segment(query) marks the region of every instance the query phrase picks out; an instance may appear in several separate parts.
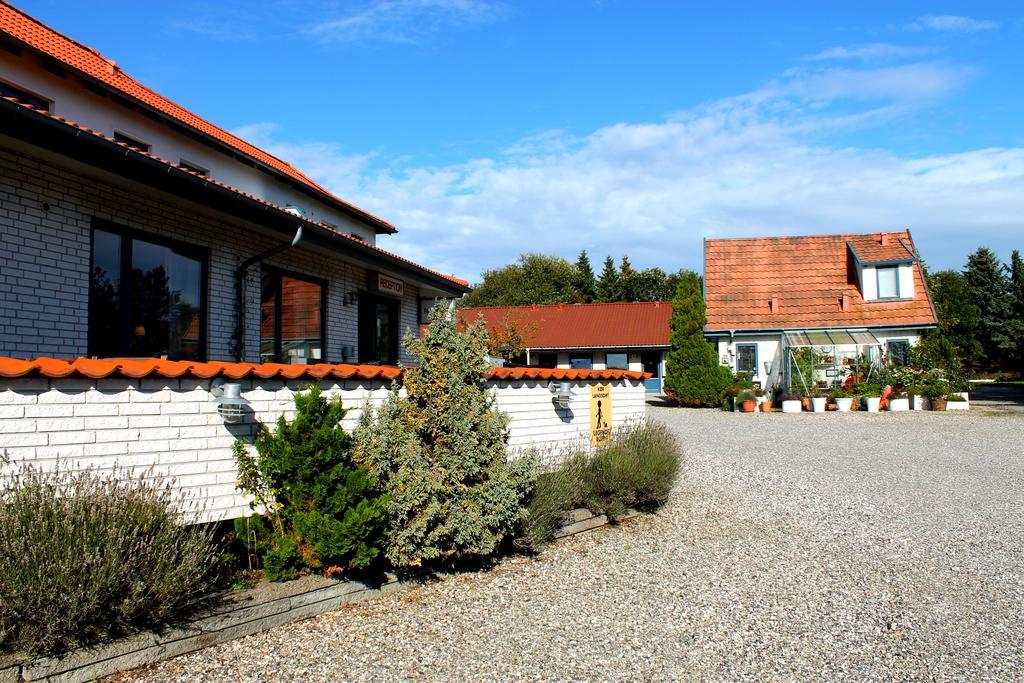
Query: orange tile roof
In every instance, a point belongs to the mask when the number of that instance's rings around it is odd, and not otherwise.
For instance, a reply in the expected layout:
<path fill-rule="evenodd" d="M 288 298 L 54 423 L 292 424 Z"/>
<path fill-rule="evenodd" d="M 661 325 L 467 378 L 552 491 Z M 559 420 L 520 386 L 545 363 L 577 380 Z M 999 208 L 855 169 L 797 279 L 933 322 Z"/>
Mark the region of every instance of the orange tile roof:
<path fill-rule="evenodd" d="M 435 276 L 448 280 L 465 288 L 469 288 L 469 281 L 427 268 L 413 261 L 346 233 L 331 226 L 306 217 L 298 216 L 271 202 L 214 179 L 183 168 L 168 160 L 163 159 L 149 152 L 142 151 L 115 140 L 111 137 L 47 111 L 39 110 L 10 98 L 0 98 L 0 100 L 16 105 L 25 112 L 45 117 L 123 148 L 128 155 L 136 155 L 155 160 L 178 172 L 189 174 L 201 179 L 206 183 L 217 186 L 265 206 L 287 214 L 292 220 L 300 220 L 318 227 L 331 233 L 337 238 L 376 252 Z"/>
<path fill-rule="evenodd" d="M 707 331 L 836 327 L 873 327 L 935 325 L 936 319 L 918 261 L 913 262 L 915 299 L 895 301 L 865 301 L 860 293 L 850 244 L 863 262 L 916 259 L 916 251 L 909 231 L 885 233 L 886 245 L 881 244 L 880 233 L 868 234 L 706 240 L 705 246 L 705 293 L 707 305 Z M 773 312 L 771 302 L 777 296 L 778 310 Z M 841 309 L 844 294 L 847 298 L 847 310 Z"/>
<path fill-rule="evenodd" d="M 386 232 L 397 232 L 392 224 L 332 194 L 289 164 L 202 118 L 138 82 L 123 72 L 116 63 L 95 50 L 57 31 L 9 4 L 4 0 L 0 0 L 0 30 L 22 45 L 53 60 L 88 80 L 97 83 L 146 108 L 191 129 L 265 165 L 271 169 L 312 190 L 326 200 L 339 204 Z"/>
<path fill-rule="evenodd" d="M 35 376 L 51 378 L 80 377 L 95 379 L 111 377 L 176 379 L 181 378 L 207 379 L 218 377 L 235 380 L 246 379 L 340 379 L 376 380 L 386 382 L 402 377 L 403 369 L 393 366 L 346 364 L 301 364 L 173 361 L 154 358 L 115 358 L 101 359 L 79 358 L 74 359 L 40 358 L 29 360 L 0 357 L 0 378 Z M 488 378 L 502 380 L 543 379 L 595 379 L 599 380 L 642 379 L 651 376 L 646 373 L 618 370 L 547 369 L 534 368 L 495 368 Z"/>
<path fill-rule="evenodd" d="M 532 306 L 474 307 L 459 309 L 459 316 L 469 322 L 482 315 L 489 330 L 500 329 L 511 323 L 524 338 L 526 347 L 533 349 L 610 348 L 669 346 L 669 319 L 671 315 L 671 304 L 667 302 L 626 302 L 618 303 L 538 305 Z"/>

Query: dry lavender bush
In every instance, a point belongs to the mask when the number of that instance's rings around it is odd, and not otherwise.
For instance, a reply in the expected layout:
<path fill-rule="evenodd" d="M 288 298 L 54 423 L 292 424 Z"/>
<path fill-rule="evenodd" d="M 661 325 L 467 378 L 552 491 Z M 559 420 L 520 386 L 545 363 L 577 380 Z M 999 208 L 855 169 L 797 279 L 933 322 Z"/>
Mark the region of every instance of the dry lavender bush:
<path fill-rule="evenodd" d="M 212 587 L 217 556 L 210 531 L 186 526 L 173 505 L 170 481 L 156 477 L 135 477 L 129 469 L 103 475 L 94 471 L 41 470 L 28 464 L 15 465 L 3 454 L 0 458 L 0 651 L 22 651 L 30 654 L 59 652 L 168 622 Z"/>

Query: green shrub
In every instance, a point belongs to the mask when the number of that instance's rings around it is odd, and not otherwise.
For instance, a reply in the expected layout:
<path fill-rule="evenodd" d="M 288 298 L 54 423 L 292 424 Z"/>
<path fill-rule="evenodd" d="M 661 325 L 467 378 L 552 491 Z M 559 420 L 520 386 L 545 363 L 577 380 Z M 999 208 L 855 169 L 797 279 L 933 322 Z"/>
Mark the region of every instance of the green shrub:
<path fill-rule="evenodd" d="M 670 320 L 670 339 L 671 347 L 666 360 L 665 392 L 676 404 L 697 407 L 713 407 L 721 405 L 728 385 L 734 380 L 730 369 L 720 364 L 716 350 L 704 337 L 703 329 L 706 322 L 706 307 L 703 297 L 700 277 L 696 273 L 686 272 L 681 275 L 679 284 L 672 301 L 672 312 Z"/>
<path fill-rule="evenodd" d="M 678 475 L 682 457 L 677 440 L 670 430 L 659 423 L 650 422 L 624 427 L 616 432 L 612 444 L 589 455 L 578 454 L 565 460 L 557 469 L 538 475 L 534 492 L 517 542 L 519 546 L 536 550 L 551 539 L 570 511 L 581 506 L 613 518 L 621 516 L 629 509 L 653 509 L 667 500 Z"/>
<path fill-rule="evenodd" d="M 92 471 L 71 472 L 61 469 L 45 472 L 27 465 L 17 467 L 0 459 L 0 618 L 0 650 L 20 650 L 32 653 L 53 653 L 169 622 L 214 587 L 218 554 L 208 528 L 186 527 L 174 507 L 170 483 L 159 478 L 135 478 L 130 470 L 101 475 Z"/>
<path fill-rule="evenodd" d="M 367 405 L 357 432 L 359 462 L 364 463 L 388 497 L 387 558 L 397 567 L 419 566 L 423 563 L 492 555 L 503 540 L 515 530 L 525 514 L 525 501 L 533 488 L 534 464 L 532 458 L 506 459 L 508 415 L 497 411 L 485 378 L 491 367 L 487 360 L 487 333 L 479 320 L 460 330 L 452 313 L 443 302 L 431 310 L 429 328 L 421 339 L 409 333 L 404 341 L 417 364 L 406 369 L 404 377 L 405 396 L 395 386 L 375 415 Z"/>
<path fill-rule="evenodd" d="M 340 424 L 346 412 L 339 398 L 328 400 L 315 384 L 307 392 L 295 394 L 296 415 L 291 423 L 281 416 L 274 431 L 263 424 L 255 440 L 256 457 L 239 441 L 234 446 L 240 473 L 239 488 L 253 496 L 253 505 L 264 509 L 270 521 L 270 538 L 266 536 L 267 524 L 251 521 L 242 537 L 252 551 L 263 555 L 264 568 L 270 580 L 288 580 L 304 570 L 337 572 L 343 570 L 368 568 L 381 557 L 387 499 L 376 494 L 374 482 L 365 469 L 357 467 L 352 462 L 353 438 Z"/>

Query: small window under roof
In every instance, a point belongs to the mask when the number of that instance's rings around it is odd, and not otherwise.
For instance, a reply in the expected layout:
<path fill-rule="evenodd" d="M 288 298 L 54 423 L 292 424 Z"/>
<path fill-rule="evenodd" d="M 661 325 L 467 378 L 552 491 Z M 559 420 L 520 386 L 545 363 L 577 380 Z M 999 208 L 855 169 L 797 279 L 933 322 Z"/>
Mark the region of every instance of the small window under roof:
<path fill-rule="evenodd" d="M 10 84 L 0 80 L 0 98 L 14 99 L 16 101 L 42 111 L 50 111 L 51 102 L 46 99 Z"/>
<path fill-rule="evenodd" d="M 197 164 L 195 164 L 184 159 L 180 159 L 179 167 L 185 170 L 204 176 L 209 175 L 209 170 Z"/>
<path fill-rule="evenodd" d="M 151 145 L 119 131 L 115 131 L 113 136 L 114 140 L 142 152 L 149 152 L 151 148 Z"/>

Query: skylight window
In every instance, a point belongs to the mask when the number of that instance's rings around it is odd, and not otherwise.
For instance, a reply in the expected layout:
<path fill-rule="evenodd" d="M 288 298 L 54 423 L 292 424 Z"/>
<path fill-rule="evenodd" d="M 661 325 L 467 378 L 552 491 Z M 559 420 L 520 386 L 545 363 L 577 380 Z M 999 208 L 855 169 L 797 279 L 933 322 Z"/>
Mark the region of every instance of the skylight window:
<path fill-rule="evenodd" d="M 151 145 L 119 131 L 115 131 L 113 138 L 116 141 L 126 145 L 138 151 L 145 152 L 149 152 L 151 148 Z"/>
<path fill-rule="evenodd" d="M 43 111 L 50 111 L 51 102 L 48 100 L 5 82 L 0 81 L 0 98 L 13 99 L 18 102 L 32 107 L 32 108 Z"/>

